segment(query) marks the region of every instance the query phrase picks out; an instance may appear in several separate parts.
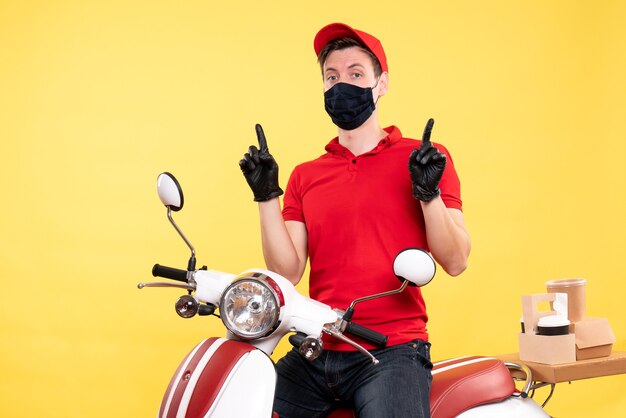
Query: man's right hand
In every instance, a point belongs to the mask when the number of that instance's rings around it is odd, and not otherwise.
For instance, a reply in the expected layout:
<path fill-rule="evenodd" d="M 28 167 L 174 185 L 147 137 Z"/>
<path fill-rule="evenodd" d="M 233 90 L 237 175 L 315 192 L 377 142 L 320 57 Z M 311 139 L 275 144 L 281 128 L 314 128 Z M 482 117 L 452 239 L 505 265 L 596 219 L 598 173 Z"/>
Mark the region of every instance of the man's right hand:
<path fill-rule="evenodd" d="M 278 165 L 272 156 L 269 152 L 266 139 L 262 128 L 260 124 L 256 124 L 256 130 L 259 147 L 250 146 L 248 151 L 239 163 L 241 169 L 254 195 L 254 201 L 259 202 L 267 201 L 279 196 L 284 193 L 278 184 Z"/>

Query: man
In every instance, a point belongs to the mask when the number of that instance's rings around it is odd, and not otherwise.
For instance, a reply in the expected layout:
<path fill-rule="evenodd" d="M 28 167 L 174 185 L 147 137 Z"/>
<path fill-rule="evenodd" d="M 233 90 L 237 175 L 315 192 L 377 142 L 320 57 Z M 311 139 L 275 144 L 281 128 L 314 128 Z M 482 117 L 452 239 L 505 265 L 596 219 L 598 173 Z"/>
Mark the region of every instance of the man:
<path fill-rule="evenodd" d="M 262 128 L 256 125 L 259 148 L 252 146 L 239 164 L 259 206 L 263 253 L 268 268 L 297 283 L 310 259 L 310 296 L 331 306 L 345 309 L 354 298 L 396 289 L 398 284 L 391 267 L 396 253 L 410 246 L 428 250 L 449 275 L 459 275 L 466 267 L 471 245 L 461 212 L 460 185 L 449 154 L 444 147 L 429 142 L 433 121 L 429 120 L 421 142 L 403 137 L 396 126 L 381 128 L 378 121 L 378 104 L 390 86 L 386 56 L 380 41 L 373 36 L 339 22 L 322 28 L 315 37 L 314 44 L 324 79 L 325 108 L 338 128 L 338 136 L 327 145 L 325 154 L 295 168 L 288 182 L 282 211 L 278 196 L 284 194 L 278 183 L 278 166 L 269 152 Z M 359 417 L 428 417 L 431 374 L 426 308 L 419 288 L 410 288 L 400 294 L 363 303 L 358 306 L 353 320 L 390 337 L 387 348 L 372 350 L 381 363 L 376 366 L 350 346 L 339 341 L 326 339 L 324 354 L 310 363 L 293 350 L 277 363 L 278 378 L 275 408 L 281 417 L 323 417 L 340 405 L 352 405 Z"/>

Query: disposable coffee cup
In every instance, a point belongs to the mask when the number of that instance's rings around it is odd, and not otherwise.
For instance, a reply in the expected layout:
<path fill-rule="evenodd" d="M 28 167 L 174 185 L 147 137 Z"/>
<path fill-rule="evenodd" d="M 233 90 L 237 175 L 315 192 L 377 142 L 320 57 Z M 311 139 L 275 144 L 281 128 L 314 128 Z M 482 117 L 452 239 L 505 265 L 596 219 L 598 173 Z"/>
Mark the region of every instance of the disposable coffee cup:
<path fill-rule="evenodd" d="M 568 335 L 569 331 L 570 321 L 563 315 L 551 315 L 540 318 L 537 325 L 537 335 L 552 336 L 564 335 Z"/>
<path fill-rule="evenodd" d="M 586 316 L 586 280 L 581 278 L 577 278 L 573 279 L 559 279 L 546 282 L 547 292 L 550 293 L 566 293 L 568 296 L 568 318 L 571 322 L 575 322 L 584 320 Z"/>

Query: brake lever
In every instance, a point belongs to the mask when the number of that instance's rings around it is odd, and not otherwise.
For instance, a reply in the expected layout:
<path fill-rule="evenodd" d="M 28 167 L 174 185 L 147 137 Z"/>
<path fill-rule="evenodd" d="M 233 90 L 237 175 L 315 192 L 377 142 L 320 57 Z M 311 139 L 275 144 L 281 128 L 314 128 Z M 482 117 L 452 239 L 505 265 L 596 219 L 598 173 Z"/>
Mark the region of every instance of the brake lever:
<path fill-rule="evenodd" d="M 331 327 L 326 327 L 322 330 L 327 333 L 344 342 L 353 346 L 360 352 L 371 359 L 373 364 L 375 365 L 379 364 L 379 360 L 375 358 L 372 354 L 359 344 L 344 335 L 340 332 L 336 330 L 333 326 L 329 326 Z"/>
<path fill-rule="evenodd" d="M 180 288 L 185 289 L 191 291 L 195 291 L 196 289 L 195 283 L 193 284 L 184 284 L 165 282 L 149 282 L 145 283 L 138 283 L 137 286 L 138 289 L 142 289 L 145 287 L 165 287 Z"/>

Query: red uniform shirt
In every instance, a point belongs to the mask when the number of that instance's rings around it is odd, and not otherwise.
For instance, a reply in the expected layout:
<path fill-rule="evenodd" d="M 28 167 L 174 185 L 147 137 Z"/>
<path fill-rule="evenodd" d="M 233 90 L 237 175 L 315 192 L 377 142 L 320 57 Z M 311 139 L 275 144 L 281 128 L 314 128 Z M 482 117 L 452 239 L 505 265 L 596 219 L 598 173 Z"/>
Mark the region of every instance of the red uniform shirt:
<path fill-rule="evenodd" d="M 404 138 L 398 128 L 392 126 L 384 130 L 390 134 L 369 152 L 356 157 L 335 138 L 326 147 L 327 153 L 316 159 L 297 166 L 291 174 L 284 198 L 283 218 L 287 221 L 297 221 L 305 223 L 308 234 L 308 247 L 310 263 L 310 296 L 334 308 L 345 309 L 356 298 L 399 288 L 400 282 L 393 273 L 393 261 L 398 252 L 408 247 L 417 247 L 428 250 L 424 221 L 420 203 L 412 195 L 412 185 L 407 163 L 411 151 L 420 146 L 420 141 Z M 410 287 L 400 294 L 357 304 L 353 319 L 360 324 L 387 335 L 389 347 L 418 338 L 428 341 L 426 307 L 419 287 Z M 447 163 L 440 185 L 442 199 L 448 208 L 461 209 L 460 184 L 448 151 L 440 144 L 433 144 L 447 156 Z M 333 338 L 325 339 L 325 347 L 332 350 L 353 350 L 352 347 Z"/>

